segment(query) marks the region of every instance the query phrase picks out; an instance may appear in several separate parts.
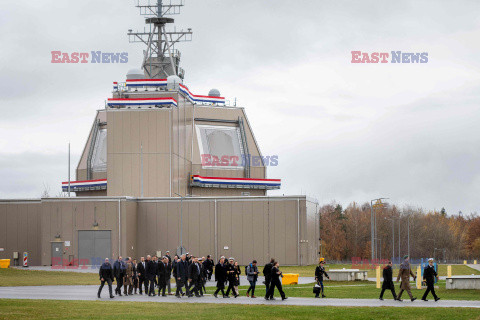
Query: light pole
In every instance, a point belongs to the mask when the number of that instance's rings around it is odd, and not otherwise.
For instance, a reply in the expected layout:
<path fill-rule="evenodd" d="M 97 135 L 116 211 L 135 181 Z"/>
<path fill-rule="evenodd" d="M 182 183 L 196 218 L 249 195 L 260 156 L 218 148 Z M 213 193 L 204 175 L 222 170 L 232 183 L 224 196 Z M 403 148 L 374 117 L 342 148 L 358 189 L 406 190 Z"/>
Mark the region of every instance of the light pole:
<path fill-rule="evenodd" d="M 392 262 L 394 262 L 395 256 L 395 245 L 394 241 L 395 243 L 394 226 L 394 222 L 395 222 L 394 218 L 384 218 L 387 220 L 391 220 L 392 222 Z"/>
<path fill-rule="evenodd" d="M 380 200 L 385 200 L 390 198 L 379 198 L 371 200 L 371 207 L 370 205 L 371 213 L 371 259 L 373 260 L 378 257 L 376 257 L 377 246 L 376 243 L 377 234 L 376 221 L 376 207 L 378 206 L 382 206 L 383 204 Z M 373 201 L 376 201 L 375 208 L 375 210 L 373 210 Z"/>

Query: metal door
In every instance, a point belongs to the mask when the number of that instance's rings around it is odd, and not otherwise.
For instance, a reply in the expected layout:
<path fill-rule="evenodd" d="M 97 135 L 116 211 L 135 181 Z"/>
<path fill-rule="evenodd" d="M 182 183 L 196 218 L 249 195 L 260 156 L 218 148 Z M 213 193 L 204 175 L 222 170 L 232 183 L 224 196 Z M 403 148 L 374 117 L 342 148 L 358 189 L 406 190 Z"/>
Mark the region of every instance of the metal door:
<path fill-rule="evenodd" d="M 63 242 L 52 242 L 51 245 L 51 255 L 52 261 L 56 261 L 55 263 L 56 265 L 60 264 L 61 266 L 63 255 Z"/>
<path fill-rule="evenodd" d="M 111 259 L 111 230 L 103 230 L 99 231 L 95 230 L 89 231 L 79 231 L 78 254 L 79 259 L 81 264 L 96 265 L 101 264 L 105 258 Z"/>

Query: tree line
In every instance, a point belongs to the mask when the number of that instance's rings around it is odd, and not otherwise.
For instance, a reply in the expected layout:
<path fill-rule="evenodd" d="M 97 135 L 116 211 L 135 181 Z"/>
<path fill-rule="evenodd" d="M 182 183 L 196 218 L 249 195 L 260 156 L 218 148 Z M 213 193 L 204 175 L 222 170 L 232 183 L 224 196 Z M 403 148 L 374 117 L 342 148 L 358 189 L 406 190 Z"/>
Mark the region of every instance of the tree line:
<path fill-rule="evenodd" d="M 432 257 L 439 261 L 461 262 L 465 259 L 480 259 L 480 217 L 476 213 L 465 215 L 460 212 L 456 214 L 448 214 L 443 207 L 440 211 L 426 211 L 422 208 L 404 207 L 400 208 L 394 205 L 384 204 L 383 206 L 375 208 L 377 231 L 377 259 L 384 259 L 399 258 L 410 252 L 411 258 L 416 259 Z M 344 209 L 339 203 L 333 203 L 322 206 L 319 210 L 320 215 L 321 255 L 330 260 L 341 261 L 350 261 L 354 258 L 370 259 L 372 251 L 371 246 L 371 207 L 369 202 L 361 205 L 354 202 Z"/>

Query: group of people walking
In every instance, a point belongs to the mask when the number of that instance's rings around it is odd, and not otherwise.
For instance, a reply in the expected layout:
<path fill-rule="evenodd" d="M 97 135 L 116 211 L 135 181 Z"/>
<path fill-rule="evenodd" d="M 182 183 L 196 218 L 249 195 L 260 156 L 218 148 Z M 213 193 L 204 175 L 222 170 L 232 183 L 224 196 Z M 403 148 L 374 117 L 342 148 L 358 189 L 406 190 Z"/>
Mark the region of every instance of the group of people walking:
<path fill-rule="evenodd" d="M 379 300 L 383 300 L 383 295 L 386 290 L 391 290 L 394 300 L 402 301 L 401 296 L 405 290 L 413 303 L 417 298 L 412 296 L 410 285 L 410 275 L 415 281 L 416 277 L 411 269 L 408 255 L 406 255 L 403 262 L 400 266 L 400 269 L 397 278 L 397 282 L 401 280 L 399 296 L 396 295 L 393 280 L 393 274 L 392 263 L 390 260 L 387 266 L 383 270 L 383 275 L 384 281 L 382 285 L 382 289 Z M 438 275 L 433 264 L 433 258 L 428 259 L 428 265 L 424 268 L 423 279 L 427 286 L 427 288 L 422 298 L 423 301 L 428 301 L 426 296 L 431 292 L 436 302 L 441 299 L 436 295 L 434 286 L 436 277 L 438 280 Z"/>
<path fill-rule="evenodd" d="M 106 282 L 109 288 L 110 298 L 114 298 L 112 286 L 114 280 L 117 284 L 115 290 L 115 294 L 119 296 L 125 295 L 139 294 L 142 295 L 144 291 L 147 296 L 162 296 L 173 295 L 171 288 L 171 277 L 173 276 L 176 282 L 176 291 L 175 295 L 179 298 L 186 295 L 187 297 L 202 296 L 205 292 L 205 282 L 211 280 L 214 263 L 210 256 L 199 258 L 185 254 L 180 257 L 176 256 L 172 259 L 168 251 L 165 256 L 161 257 L 153 256 L 142 257 L 139 262 L 129 257 L 124 260 L 120 255 L 112 266 L 107 257 L 99 270 L 99 275 L 101 283 L 97 296 L 100 298 L 101 292 Z M 158 293 L 154 290 L 158 287 Z"/>
<path fill-rule="evenodd" d="M 192 297 L 201 297 L 206 293 L 205 286 L 206 282 L 211 280 L 214 273 L 216 284 L 216 290 L 213 295 L 217 299 L 220 292 L 223 298 L 230 298 L 230 292 L 236 299 L 240 294 L 238 288 L 240 284 L 241 267 L 234 258 L 226 259 L 223 255 L 216 265 L 209 254 L 206 259 L 192 256 L 185 254 L 171 258 L 168 250 L 165 256 L 161 257 L 153 256 L 142 257 L 139 262 L 129 257 L 123 261 L 121 255 L 111 266 L 108 257 L 100 267 L 99 274 L 101 283 L 97 296 L 99 297 L 106 282 L 109 288 L 110 298 L 114 298 L 112 290 L 112 282 L 116 281 L 115 295 L 122 295 L 143 294 L 143 288 L 146 295 L 151 296 L 160 296 L 173 295 L 171 288 L 171 280 L 172 274 L 176 284 L 175 296 L 179 298 L 183 296 Z M 410 277 L 416 278 L 410 267 L 409 257 L 405 256 L 397 277 L 397 282 L 401 280 L 400 291 L 397 297 L 395 290 L 391 260 L 383 270 L 384 280 L 379 300 L 383 300 L 384 292 L 390 289 L 395 300 L 402 301 L 401 296 L 405 290 L 413 302 L 417 299 L 411 294 Z M 283 301 L 287 298 L 282 287 L 281 279 L 283 275 L 278 262 L 273 258 L 264 267 L 262 272 L 265 278 L 265 285 L 266 289 L 265 300 L 275 300 L 274 293 L 276 287 Z M 438 276 L 433 265 L 433 259 L 429 259 L 429 263 L 424 269 L 423 278 L 428 287 L 421 300 L 428 301 L 426 296 L 431 292 L 436 302 L 441 299 L 436 295 L 434 286 L 435 280 Z M 246 297 L 255 298 L 256 285 L 260 273 L 257 265 L 258 261 L 254 260 L 245 267 L 245 274 L 249 283 L 249 287 L 246 293 Z M 316 283 L 314 288 L 315 298 L 325 298 L 323 281 L 325 277 L 330 280 L 324 266 L 326 261 L 321 257 L 315 271 L 315 279 Z M 158 293 L 154 289 L 158 287 Z"/>

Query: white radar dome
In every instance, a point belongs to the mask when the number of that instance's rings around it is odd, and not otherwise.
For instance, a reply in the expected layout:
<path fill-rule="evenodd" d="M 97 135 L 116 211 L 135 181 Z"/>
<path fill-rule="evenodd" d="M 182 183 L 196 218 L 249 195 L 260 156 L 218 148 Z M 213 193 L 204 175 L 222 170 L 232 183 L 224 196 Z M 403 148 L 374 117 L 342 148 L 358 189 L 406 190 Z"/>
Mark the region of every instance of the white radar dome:
<path fill-rule="evenodd" d="M 221 95 L 220 96 L 220 91 L 217 89 L 211 89 L 209 92 L 208 96 L 215 97 L 220 97 Z"/>
<path fill-rule="evenodd" d="M 132 69 L 127 72 L 127 80 L 141 79 L 145 79 L 145 75 L 142 69 Z"/>
<path fill-rule="evenodd" d="M 171 75 L 167 77 L 167 90 L 179 90 L 179 85 L 182 84 L 183 84 L 183 82 L 181 78 L 175 75 Z"/>

